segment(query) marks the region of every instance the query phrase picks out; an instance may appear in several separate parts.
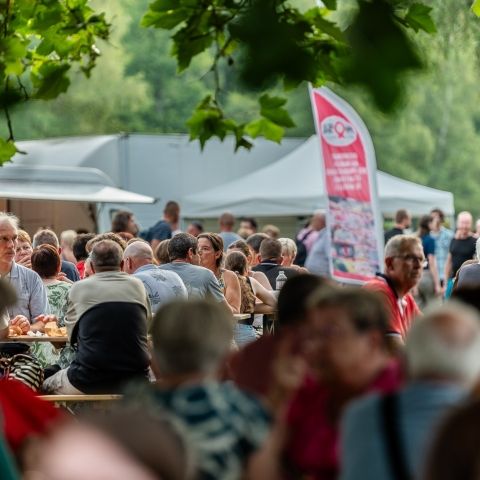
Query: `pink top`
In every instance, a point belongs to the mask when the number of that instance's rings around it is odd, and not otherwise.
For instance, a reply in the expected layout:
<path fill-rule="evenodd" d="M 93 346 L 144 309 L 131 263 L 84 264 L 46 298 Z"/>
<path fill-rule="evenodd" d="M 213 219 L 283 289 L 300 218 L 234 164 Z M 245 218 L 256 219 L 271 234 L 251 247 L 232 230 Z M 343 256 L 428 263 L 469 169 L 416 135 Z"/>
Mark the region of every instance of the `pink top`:
<path fill-rule="evenodd" d="M 298 240 L 302 239 L 309 231 L 312 233 L 309 233 L 303 242 L 306 248 L 307 252 L 308 253 L 309 253 L 314 244 L 317 239 L 320 232 L 321 231 L 314 231 L 309 227 L 302 229 L 298 234 L 296 238 Z"/>
<path fill-rule="evenodd" d="M 337 478 L 339 467 L 339 422 L 333 419 L 330 410 L 336 401 L 330 388 L 312 379 L 308 378 L 292 400 L 287 415 L 287 422 L 289 429 L 289 441 L 286 448 L 285 455 L 293 472 L 286 478 L 306 478 L 313 480 L 332 480 Z M 395 390 L 402 385 L 403 377 L 399 364 L 395 361 L 391 361 L 385 369 L 381 371 L 372 383 L 366 388 L 364 393 L 375 391 L 387 393 Z"/>

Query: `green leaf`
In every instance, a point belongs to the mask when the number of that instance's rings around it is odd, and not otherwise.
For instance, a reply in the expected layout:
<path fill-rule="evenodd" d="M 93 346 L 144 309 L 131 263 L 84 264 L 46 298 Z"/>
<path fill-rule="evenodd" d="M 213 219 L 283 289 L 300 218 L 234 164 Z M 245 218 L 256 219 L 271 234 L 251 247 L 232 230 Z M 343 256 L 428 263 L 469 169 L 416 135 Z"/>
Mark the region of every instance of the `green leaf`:
<path fill-rule="evenodd" d="M 253 138 L 257 138 L 258 136 L 262 136 L 266 138 L 275 142 L 280 143 L 284 135 L 285 129 L 277 125 L 269 120 L 265 118 L 261 118 L 261 119 L 248 123 L 245 128 L 246 133 Z"/>
<path fill-rule="evenodd" d="M 155 1 L 149 5 L 149 10 L 156 12 L 165 12 L 171 10 L 175 10 L 181 7 L 181 3 L 180 0 L 157 0 Z"/>
<path fill-rule="evenodd" d="M 288 101 L 284 98 L 280 97 L 271 97 L 267 94 L 265 94 L 260 97 L 259 101 L 261 108 L 260 112 L 262 116 L 274 123 L 280 126 L 285 127 L 294 127 L 295 124 L 288 113 L 286 109 L 280 108 Z"/>
<path fill-rule="evenodd" d="M 243 136 L 239 138 L 236 138 L 235 148 L 235 152 L 237 152 L 240 148 L 244 148 L 247 150 L 251 150 L 251 149 L 253 146 L 253 144 L 244 137 Z"/>
<path fill-rule="evenodd" d="M 473 5 L 472 3 L 471 9 L 476 16 L 480 17 L 480 0 L 474 0 Z"/>
<path fill-rule="evenodd" d="M 426 5 L 418 3 L 413 3 L 410 7 L 405 18 L 405 20 L 412 29 L 416 32 L 423 30 L 428 33 L 436 33 L 436 28 L 434 22 L 431 16 L 432 8 Z"/>
<path fill-rule="evenodd" d="M 61 93 L 65 92 L 68 88 L 70 84 L 70 80 L 66 75 L 71 66 L 67 64 L 56 64 L 50 63 L 48 64 L 44 64 L 39 70 L 40 76 L 32 76 L 32 79 L 38 87 L 35 98 L 46 100 L 56 98 Z"/>
<path fill-rule="evenodd" d="M 149 11 L 145 14 L 141 21 L 141 25 L 145 27 L 152 27 L 159 28 L 163 29 L 170 30 L 174 28 L 188 18 L 189 16 L 187 11 L 182 9 L 175 10 L 170 10 L 165 12 L 161 12 Z"/>
<path fill-rule="evenodd" d="M 50 27 L 57 25 L 62 22 L 63 18 L 62 10 L 60 5 L 45 6 L 37 11 L 33 20 L 30 27 L 36 30 L 43 31 L 47 30 Z"/>
<path fill-rule="evenodd" d="M 337 6 L 337 4 L 336 0 L 322 0 L 323 3 L 327 9 L 332 10 L 336 10 Z"/>
<path fill-rule="evenodd" d="M 9 38 L 0 41 L 0 62 L 5 64 L 4 69 L 5 75 L 21 75 L 25 69 L 22 60 L 26 53 L 26 48 L 24 42 L 17 38 Z M 3 62 L 2 61 L 2 55 L 3 57 Z"/>
<path fill-rule="evenodd" d="M 320 30 L 340 42 L 345 42 L 345 38 L 343 33 L 338 26 L 331 22 L 325 19 L 322 14 L 322 10 L 318 8 L 313 8 L 305 12 L 305 18 L 310 21 Z"/>
<path fill-rule="evenodd" d="M 192 58 L 201 53 L 211 46 L 213 38 L 209 32 L 203 33 L 197 33 L 197 35 L 192 35 L 188 28 L 184 27 L 177 32 L 173 37 L 174 42 L 171 54 L 177 57 L 178 71 L 180 72 L 184 70 L 189 66 Z"/>
<path fill-rule="evenodd" d="M 404 28 L 400 27 L 391 5 L 387 0 L 359 1 L 359 9 L 356 17 L 348 30 L 348 40 L 351 48 L 349 54 L 341 61 L 343 79 L 346 84 L 360 84 L 365 86 L 373 96 L 377 106 L 384 112 L 392 111 L 398 104 L 403 92 L 401 79 L 407 70 L 420 69 L 423 65 Z"/>
<path fill-rule="evenodd" d="M 265 94 L 260 97 L 259 102 L 261 107 L 265 109 L 275 109 L 280 107 L 286 104 L 287 101 L 288 100 L 282 97 L 272 97 L 267 94 Z"/>
<path fill-rule="evenodd" d="M 10 161 L 11 159 L 15 154 L 17 150 L 13 142 L 11 141 L 7 141 L 2 138 L 0 138 L 0 165 L 2 165 L 6 162 Z"/>

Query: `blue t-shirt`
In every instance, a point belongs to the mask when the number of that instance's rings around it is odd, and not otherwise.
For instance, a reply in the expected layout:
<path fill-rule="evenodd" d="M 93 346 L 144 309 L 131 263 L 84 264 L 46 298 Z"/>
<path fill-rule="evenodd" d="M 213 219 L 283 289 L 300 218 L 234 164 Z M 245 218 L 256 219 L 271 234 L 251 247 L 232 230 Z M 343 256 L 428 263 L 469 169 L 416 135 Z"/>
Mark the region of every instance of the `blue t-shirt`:
<path fill-rule="evenodd" d="M 436 429 L 449 409 L 462 401 L 466 395 L 466 390 L 454 384 L 429 382 L 412 382 L 398 392 L 398 426 L 407 468 L 411 478 L 420 478 L 424 460 Z M 380 402 L 381 396 L 377 394 L 362 397 L 350 403 L 343 415 L 341 427 L 341 471 L 340 480 L 394 480 L 388 456 Z"/>
<path fill-rule="evenodd" d="M 67 278 L 73 282 L 79 281 L 80 280 L 80 276 L 77 268 L 76 265 L 71 262 L 63 260 L 62 259 L 61 266 L 61 271 L 65 274 Z"/>
<path fill-rule="evenodd" d="M 428 260 L 428 255 L 435 255 L 435 241 L 433 237 L 429 234 L 422 236 L 421 238 L 424 254 L 427 260 Z M 428 266 L 425 268 L 427 269 L 430 267 Z"/>
<path fill-rule="evenodd" d="M 148 229 L 144 231 L 140 232 L 140 237 L 145 240 L 149 242 L 153 240 L 158 240 L 160 241 L 172 238 L 172 231 L 170 225 L 165 220 L 161 220 Z"/>

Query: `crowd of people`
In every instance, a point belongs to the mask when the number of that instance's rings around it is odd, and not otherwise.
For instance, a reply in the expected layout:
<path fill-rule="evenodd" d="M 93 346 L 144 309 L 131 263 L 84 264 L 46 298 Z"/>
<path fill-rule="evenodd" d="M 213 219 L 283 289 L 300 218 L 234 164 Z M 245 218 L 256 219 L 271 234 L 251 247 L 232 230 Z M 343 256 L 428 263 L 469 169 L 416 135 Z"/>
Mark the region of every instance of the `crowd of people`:
<path fill-rule="evenodd" d="M 480 241 L 472 229 L 473 218 L 467 211 L 458 214 L 456 232 L 446 229 L 444 214 L 438 209 L 419 219 L 417 234 L 409 233 L 412 219 L 406 210 L 397 211 L 393 228 L 385 233 L 384 270 L 360 288 L 341 285 L 330 279 L 328 234 L 325 213 L 317 210 L 294 239 L 282 237 L 274 224 L 260 230 L 254 218 L 236 220 L 230 212 L 220 216 L 218 233 L 205 231 L 201 222 L 191 222 L 183 233 L 180 229 L 180 206 L 175 202 L 166 203 L 163 218 L 149 229 L 140 230 L 131 211 L 116 212 L 110 232 L 100 234 L 65 231 L 58 234 L 46 227 L 30 234 L 21 229 L 21 220 L 8 213 L 0 213 L 0 364 L 0 408 L 4 433 L 0 437 L 0 477 L 7 479 L 157 479 L 293 479 L 342 480 L 477 479 L 479 468 L 476 417 L 480 412 L 477 395 L 480 377 Z M 74 417 L 41 398 L 41 394 L 66 395 L 122 394 L 120 399 L 109 405 L 107 412 L 88 409 Z M 41 335 L 52 322 L 68 334 L 63 344 L 14 342 L 16 335 Z"/>

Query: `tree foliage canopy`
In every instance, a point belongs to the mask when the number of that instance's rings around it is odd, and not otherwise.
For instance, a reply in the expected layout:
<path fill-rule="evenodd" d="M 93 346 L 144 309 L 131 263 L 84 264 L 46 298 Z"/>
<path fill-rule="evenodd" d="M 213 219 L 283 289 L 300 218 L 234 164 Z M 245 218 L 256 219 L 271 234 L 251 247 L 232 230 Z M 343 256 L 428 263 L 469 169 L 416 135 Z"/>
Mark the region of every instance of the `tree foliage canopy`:
<path fill-rule="evenodd" d="M 107 39 L 110 27 L 103 14 L 97 14 L 88 5 L 87 0 L 14 0 L 0 0 L 0 105 L 6 117 L 8 133 L 6 138 L 0 138 L 0 163 L 9 159 L 16 151 L 10 114 L 10 108 L 19 103 L 34 99 L 51 100 L 67 90 L 70 84 L 68 73 L 73 65 L 78 65 L 84 75 L 89 76 L 100 52 L 94 43 L 100 38 Z"/>
<path fill-rule="evenodd" d="M 287 91 L 307 80 L 317 86 L 329 81 L 339 84 L 357 83 L 368 87 L 381 110 L 389 111 L 399 99 L 401 75 L 407 70 L 421 67 L 421 62 L 405 30 L 433 32 L 435 28 L 430 16 L 430 7 L 421 3 L 404 0 L 359 0 L 358 12 L 347 29 L 342 30 L 328 17 L 337 7 L 336 0 L 325 0 L 323 8 L 315 7 L 303 12 L 285 0 L 155 0 L 143 16 L 142 25 L 170 31 L 173 43 L 172 54 L 175 58 L 179 73 L 191 68 L 192 60 L 208 51 L 211 55 L 211 87 L 197 105 L 187 122 L 191 138 L 198 139 L 202 147 L 208 139 L 233 134 L 236 139 L 236 149 L 252 147 L 248 137 L 261 136 L 279 142 L 287 129 L 296 126 L 285 106 L 286 98 L 270 92 L 281 83 Z M 6 139 L 0 139 L 0 161 L 8 160 L 15 151 L 10 109 L 15 104 L 32 99 L 51 100 L 67 90 L 70 84 L 68 73 L 73 65 L 79 64 L 81 72 L 89 76 L 99 54 L 96 41 L 108 38 L 110 28 L 103 13 L 98 14 L 89 5 L 88 0 L 0 0 L 5 7 L 0 15 L 0 31 L 4 32 L 0 45 L 0 102 L 7 119 L 8 133 Z M 232 75 L 225 70 L 231 70 L 237 79 L 249 88 L 258 91 L 257 112 L 246 119 L 235 118 L 226 111 L 225 78 Z"/>
<path fill-rule="evenodd" d="M 284 105 L 286 101 L 278 96 L 271 98 L 268 91 L 280 83 L 288 90 L 307 80 L 316 86 L 329 82 L 340 84 L 362 84 L 371 92 L 379 108 L 389 112 L 398 101 L 401 93 L 400 82 L 404 71 L 421 67 L 421 62 L 405 29 L 435 33 L 435 27 L 430 15 L 431 7 L 417 2 L 393 0 L 359 0 L 357 12 L 351 24 L 343 32 L 329 17 L 338 6 L 335 0 L 323 1 L 325 7 L 314 7 L 303 13 L 286 0 L 154 0 L 142 20 L 142 26 L 170 30 L 173 43 L 172 54 L 176 59 L 179 73 L 188 68 L 193 58 L 211 48 L 214 52 L 211 68 L 215 86 L 197 106 L 188 122 L 191 138 L 199 140 L 202 147 L 207 140 L 215 136 L 223 139 L 229 133 L 235 135 L 237 147 L 252 147 L 245 135 L 255 138 L 260 135 L 279 143 L 286 129 L 295 125 Z M 235 70 L 237 76 L 247 87 L 258 90 L 258 117 L 243 123 L 225 113 L 222 97 L 223 88 L 220 72 L 222 63 Z"/>

